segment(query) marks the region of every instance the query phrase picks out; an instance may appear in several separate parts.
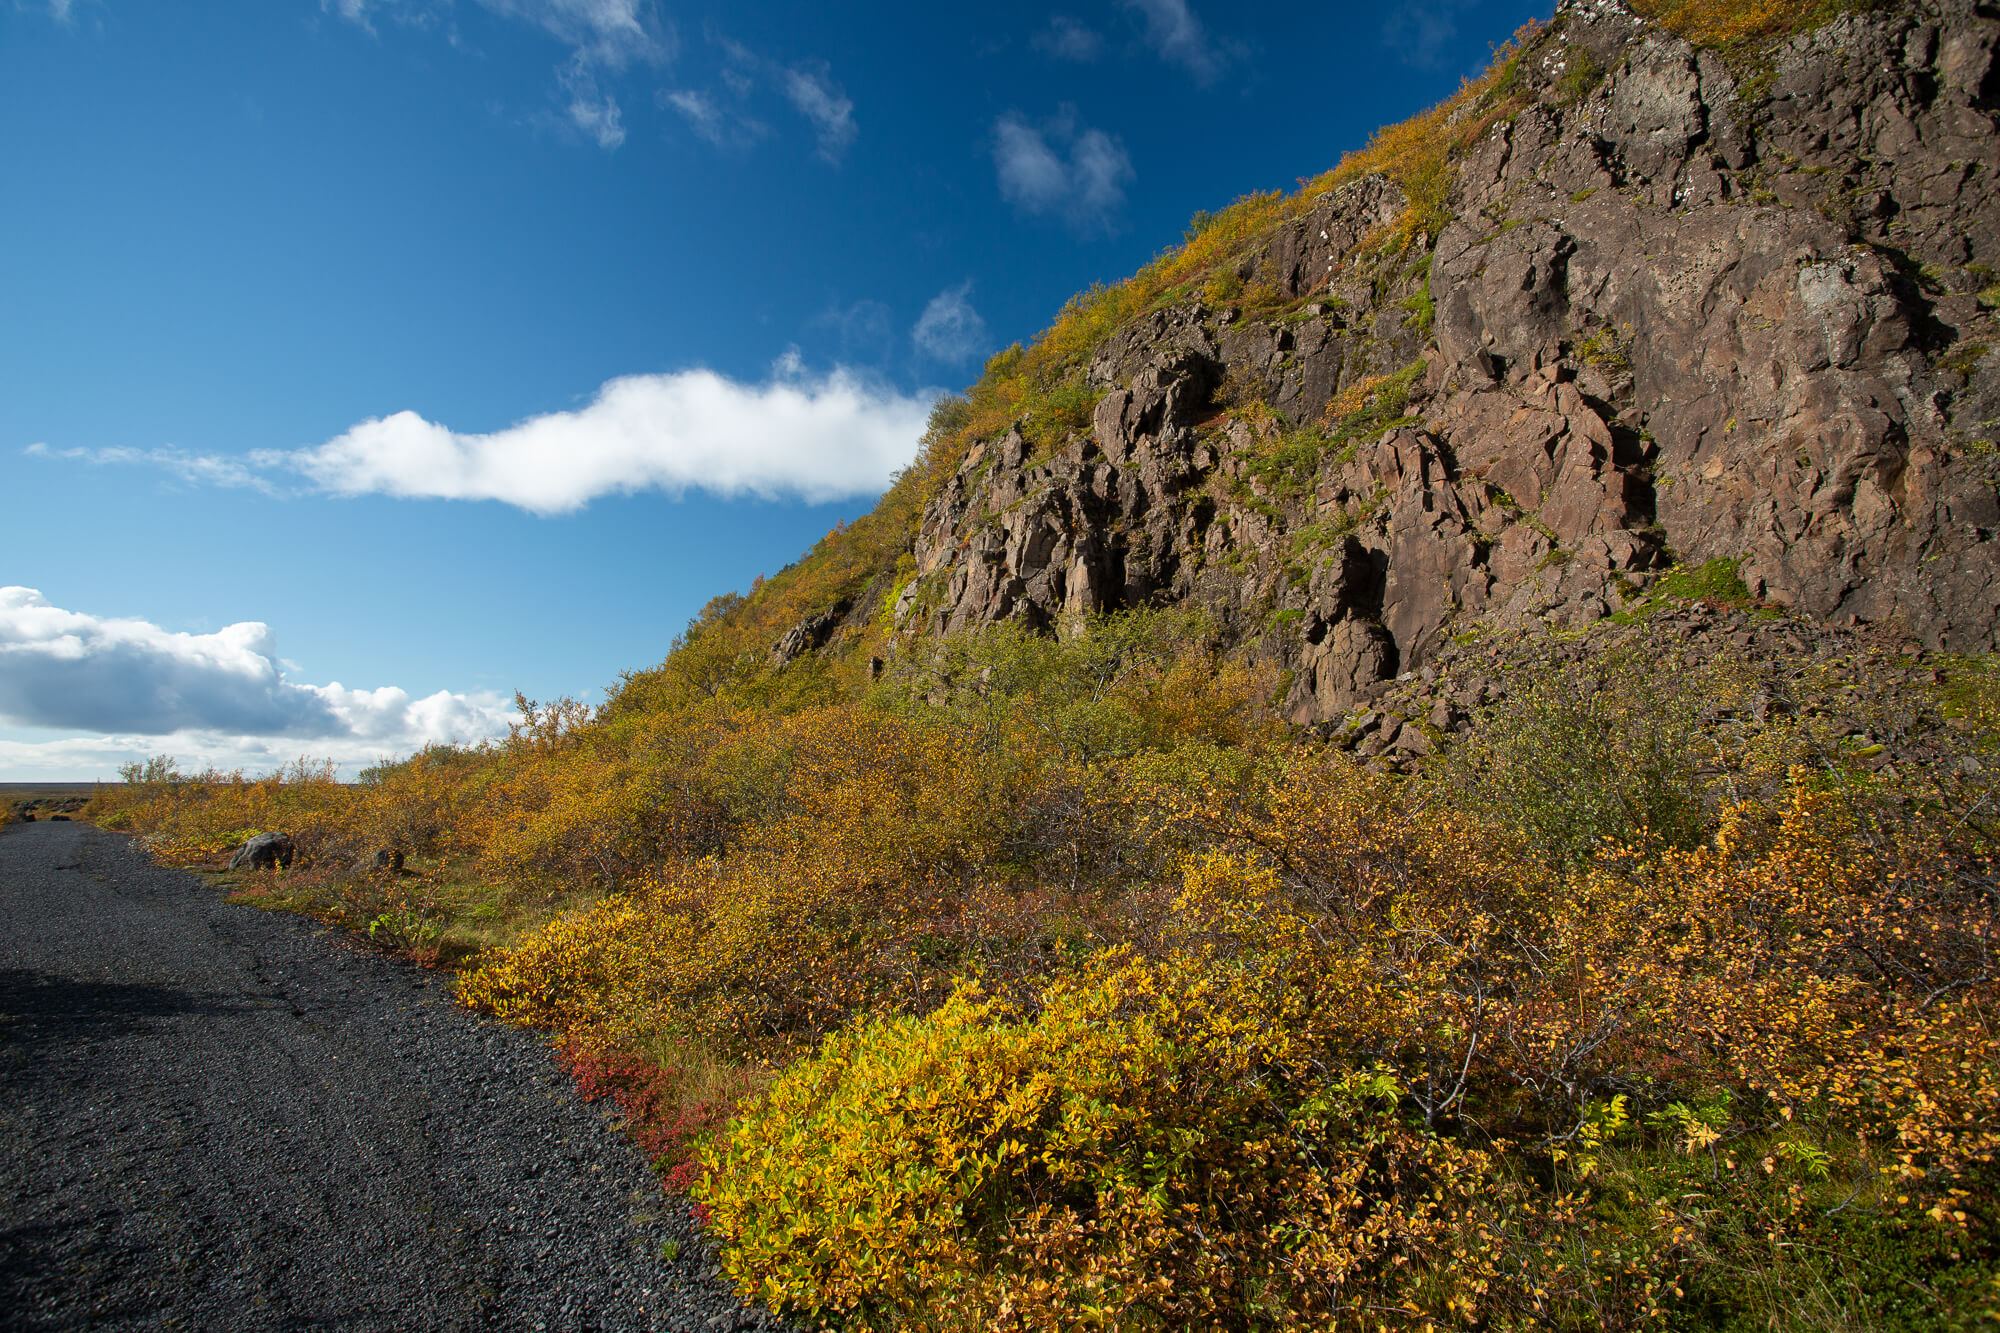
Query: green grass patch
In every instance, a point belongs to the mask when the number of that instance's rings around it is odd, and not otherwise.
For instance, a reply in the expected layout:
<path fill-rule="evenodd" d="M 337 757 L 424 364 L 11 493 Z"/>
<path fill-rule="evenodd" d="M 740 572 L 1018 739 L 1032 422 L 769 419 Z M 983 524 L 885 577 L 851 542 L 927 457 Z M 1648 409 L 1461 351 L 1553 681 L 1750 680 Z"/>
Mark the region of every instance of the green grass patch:
<path fill-rule="evenodd" d="M 1734 559 L 1714 559 L 1696 567 L 1678 566 L 1663 574 L 1637 603 L 1612 616 L 1613 623 L 1629 624 L 1643 618 L 1668 602 L 1700 601 L 1747 608 L 1755 603 L 1739 572 L 1741 557 Z"/>

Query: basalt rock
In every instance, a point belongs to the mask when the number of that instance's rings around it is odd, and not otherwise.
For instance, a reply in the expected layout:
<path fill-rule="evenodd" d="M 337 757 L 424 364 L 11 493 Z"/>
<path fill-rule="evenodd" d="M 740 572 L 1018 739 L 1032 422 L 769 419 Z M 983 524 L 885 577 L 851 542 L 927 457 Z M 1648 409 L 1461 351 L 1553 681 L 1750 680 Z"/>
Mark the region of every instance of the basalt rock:
<path fill-rule="evenodd" d="M 232 855 L 228 868 L 232 870 L 248 869 L 259 870 L 285 867 L 291 863 L 294 855 L 294 845 L 289 836 L 278 832 L 264 832 L 252 836 Z"/>
<path fill-rule="evenodd" d="M 828 610 L 805 618 L 785 633 L 772 648 L 771 661 L 774 666 L 783 666 L 800 657 L 821 647 L 832 634 L 850 608 L 847 603 L 841 603 Z"/>
<path fill-rule="evenodd" d="M 378 873 L 394 876 L 404 875 L 406 857 L 403 851 L 391 848 L 383 848 L 354 857 L 350 864 L 351 872 L 358 874 Z"/>
<path fill-rule="evenodd" d="M 1189 600 L 1207 606 L 1230 639 L 1290 672 L 1287 716 L 1326 727 L 1430 663 L 1469 626 L 1509 633 L 1583 629 L 1629 606 L 1669 564 L 1732 560 L 1752 595 L 1818 624 L 1877 624 L 1933 651 L 2000 647 L 1999 330 L 1991 307 L 2000 260 L 2000 19 L 1970 0 L 1928 0 L 1844 16 L 1736 68 L 1605 0 L 1567 0 L 1515 72 L 1532 95 L 1477 136 L 1457 162 L 1447 223 L 1413 232 L 1404 192 L 1379 176 L 1354 180 L 1241 254 L 1232 272 L 1243 298 L 1157 308 L 1107 337 L 1084 370 L 1099 398 L 1089 429 L 1036 447 L 1018 429 L 976 446 L 925 511 L 893 619 L 904 635 L 944 634 L 1010 619 L 1045 628 L 1067 615 Z M 775 656 L 809 651 L 838 608 L 788 633 Z M 1393 388 L 1399 411 L 1356 414 Z"/>

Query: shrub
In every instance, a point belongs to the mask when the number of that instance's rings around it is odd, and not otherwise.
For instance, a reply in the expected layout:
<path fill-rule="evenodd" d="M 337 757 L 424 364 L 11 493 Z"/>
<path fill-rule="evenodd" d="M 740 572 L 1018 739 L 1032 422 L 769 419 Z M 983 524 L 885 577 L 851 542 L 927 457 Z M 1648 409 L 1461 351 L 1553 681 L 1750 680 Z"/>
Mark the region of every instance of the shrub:
<path fill-rule="evenodd" d="M 880 1018 L 847 1028 L 789 1071 L 710 1148 L 704 1196 L 727 1243 L 724 1266 L 766 1299 L 858 1327 L 1183 1327 L 1285 1322 L 1342 1326 L 1390 1309 L 1413 1324 L 1633 1328 L 1748 1299 L 1761 1318 L 1805 1308 L 1752 1287 L 1812 1271 L 1787 1253 L 1856 1201 L 1935 1300 L 1968 1319 L 1990 1298 L 1994 1231 L 1983 1205 L 2000 1136 L 2000 1038 L 1986 1013 L 1997 986 L 1983 949 L 1994 923 L 1992 858 L 1951 849 L 1948 816 L 1885 825 L 1848 794 L 1799 783 L 1776 815 L 1730 813 L 1711 845 L 1565 870 L 1537 867 L 1506 831 L 1442 810 L 1415 810 L 1351 767 L 1298 758 L 1248 807 L 1190 787 L 1182 815 L 1240 848 L 1190 859 L 1175 908 L 1143 955 L 1116 949 L 1022 1002 L 963 987 L 935 1014 Z M 1850 1273 L 1822 1296 L 1838 1312 L 1876 1308 L 1901 1280 Z"/>
<path fill-rule="evenodd" d="M 558 1052 L 587 1103 L 609 1098 L 623 1115 L 634 1142 L 661 1174 L 665 1188 L 684 1193 L 697 1178 L 700 1168 L 696 1150 L 726 1122 L 736 1102 L 760 1085 L 757 1073 L 719 1064 L 696 1053 L 677 1051 L 662 1062 L 627 1046 L 595 1044 L 585 1036 L 573 1034 L 559 1042 Z"/>
<path fill-rule="evenodd" d="M 1455 751 L 1446 783 L 1455 802 L 1523 832 L 1546 854 L 1559 860 L 1588 859 L 1607 842 L 1647 849 L 1696 846 L 1707 834 L 1713 809 L 1701 768 L 1712 759 L 1709 722 L 1724 700 L 1742 695 L 1742 684 L 1718 672 L 1676 673 L 1627 653 L 1580 665 L 1552 665 L 1511 681 L 1504 702 L 1494 706 L 1474 743 Z"/>
<path fill-rule="evenodd" d="M 1477 1310 L 1479 1289 L 1498 1280 L 1485 1241 L 1505 1194 L 1486 1185 L 1488 1158 L 1410 1125 L 1399 1115 L 1396 1079 L 1370 1070 L 1325 1077 L 1305 994 L 1278 974 L 1185 955 L 1153 966 L 1113 958 L 1087 979 L 1051 986 L 1030 1014 L 966 988 L 930 1017 L 890 1019 L 846 1031 L 780 1077 L 769 1097 L 706 1153 L 710 1173 L 697 1192 L 730 1242 L 724 1268 L 765 1300 L 858 1327 L 1179 1327 L 1257 1320 L 1308 1321 L 1430 1288 Z M 1464 1257 L 1448 1268 L 1433 1259 L 1454 1250 Z"/>

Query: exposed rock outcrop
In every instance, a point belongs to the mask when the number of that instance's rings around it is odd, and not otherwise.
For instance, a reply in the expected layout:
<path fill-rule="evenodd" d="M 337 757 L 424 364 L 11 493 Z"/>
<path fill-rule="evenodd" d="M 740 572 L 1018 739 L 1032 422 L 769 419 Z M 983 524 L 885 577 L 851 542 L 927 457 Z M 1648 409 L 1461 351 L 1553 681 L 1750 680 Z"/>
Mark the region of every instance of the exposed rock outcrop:
<path fill-rule="evenodd" d="M 785 633 L 772 648 L 771 661 L 774 666 L 783 666 L 800 657 L 821 647 L 833 633 L 850 608 L 845 602 L 830 609 L 807 617 Z"/>
<path fill-rule="evenodd" d="M 1990 304 L 2000 255 L 2000 20 L 1967 0 L 1935 0 L 1841 18 L 1739 71 L 1604 0 L 1565 4 L 1516 72 L 1536 94 L 1490 127 L 1458 162 L 1445 225 L 1389 244 L 1411 201 L 1379 176 L 1355 180 L 1243 254 L 1242 300 L 1158 308 L 1106 339 L 1087 370 L 1099 400 L 1089 429 L 1037 454 L 1019 430 L 977 446 L 926 511 L 894 618 L 905 633 L 945 633 L 1013 618 L 1044 626 L 1065 614 L 1192 599 L 1211 607 L 1228 634 L 1291 671 L 1288 716 L 1327 725 L 1427 663 L 1470 620 L 1506 630 L 1584 627 L 1626 607 L 1669 563 L 1732 559 L 1754 595 L 1825 623 L 1881 623 L 1933 649 L 1990 650 L 2000 638 L 2000 519 L 1994 439 L 2000 432 L 2000 336 Z M 788 633 L 777 656 L 816 648 L 843 607 Z"/>

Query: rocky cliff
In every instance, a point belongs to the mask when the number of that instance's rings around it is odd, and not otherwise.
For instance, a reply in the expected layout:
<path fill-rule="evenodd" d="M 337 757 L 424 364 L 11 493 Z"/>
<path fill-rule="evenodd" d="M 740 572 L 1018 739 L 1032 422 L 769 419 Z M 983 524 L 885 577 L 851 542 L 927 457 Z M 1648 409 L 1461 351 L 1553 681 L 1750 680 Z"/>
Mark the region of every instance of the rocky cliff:
<path fill-rule="evenodd" d="M 1991 650 L 2000 636 L 1998 266 L 2000 262 L 2000 15 L 1968 0 L 1927 0 L 1854 13 L 1751 53 L 1701 50 L 1609 0 L 1567 3 L 1451 121 L 1493 118 L 1450 162 L 1451 178 L 1428 204 L 1384 175 L 1352 179 L 1252 244 L 1201 290 L 1159 303 L 1100 342 L 1086 367 L 1092 424 L 1036 446 L 1019 428 L 977 444 L 924 510 L 910 577 L 892 602 L 896 632 L 907 636 L 1191 598 L 1210 607 L 1232 641 L 1290 670 L 1286 715 L 1304 725 L 1338 718 L 1475 626 L 1530 633 L 1577 629 L 1618 613 L 1671 566 L 1731 559 L 1753 596 L 1829 623 L 1883 623 L 1935 649 Z M 835 623 L 822 614 L 781 657 L 819 646 Z"/>

